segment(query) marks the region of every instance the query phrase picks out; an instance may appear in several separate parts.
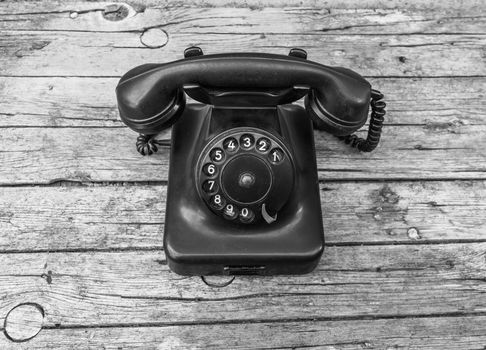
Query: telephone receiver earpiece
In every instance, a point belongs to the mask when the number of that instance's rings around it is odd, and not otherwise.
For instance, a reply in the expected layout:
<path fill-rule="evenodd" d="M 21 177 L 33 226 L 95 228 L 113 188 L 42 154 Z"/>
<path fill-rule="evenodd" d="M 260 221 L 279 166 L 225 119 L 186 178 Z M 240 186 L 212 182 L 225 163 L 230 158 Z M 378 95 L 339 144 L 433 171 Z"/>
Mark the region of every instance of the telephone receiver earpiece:
<path fill-rule="evenodd" d="M 162 64 L 145 64 L 132 69 L 122 77 L 116 89 L 119 112 L 124 123 L 137 132 L 148 135 L 155 134 L 175 123 L 185 108 L 185 92 L 200 102 L 217 105 L 229 102 L 237 106 L 239 102 L 258 105 L 291 103 L 305 95 L 305 107 L 316 128 L 343 137 L 351 134 L 366 123 L 372 94 L 371 84 L 357 73 L 345 68 L 327 66 L 307 60 L 305 51 L 294 48 L 289 56 L 272 54 L 252 53 L 238 53 L 203 55 L 199 48 L 192 47 L 186 50 L 184 59 Z M 348 141 L 355 147 L 361 148 L 356 138 Z M 384 103 L 380 101 L 378 109 L 382 108 L 381 119 L 384 114 Z M 374 130 L 381 130 L 381 124 L 373 126 Z"/>

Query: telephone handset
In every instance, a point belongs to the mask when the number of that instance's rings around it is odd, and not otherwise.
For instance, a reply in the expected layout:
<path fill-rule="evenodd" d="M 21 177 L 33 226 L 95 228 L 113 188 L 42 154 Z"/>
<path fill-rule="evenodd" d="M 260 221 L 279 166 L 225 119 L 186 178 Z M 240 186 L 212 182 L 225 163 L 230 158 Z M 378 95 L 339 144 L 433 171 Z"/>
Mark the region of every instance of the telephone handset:
<path fill-rule="evenodd" d="M 361 151 L 372 151 L 378 144 L 385 113 L 383 95 L 372 88 L 365 79 L 349 69 L 325 66 L 308 60 L 305 50 L 291 49 L 289 56 L 255 53 L 240 53 L 204 55 L 199 47 L 186 48 L 184 59 L 164 64 L 145 64 L 131 70 L 122 77 L 116 89 L 119 110 L 122 121 L 141 134 L 137 140 L 137 149 L 142 155 L 156 153 L 158 143 L 154 137 L 158 132 L 173 125 L 172 134 L 164 241 L 164 247 L 170 269 L 184 275 L 237 274 L 298 274 L 313 271 L 324 249 L 324 239 L 313 135 L 313 128 L 330 132 Z M 371 114 L 367 139 L 351 134 L 365 124 L 371 104 Z M 305 109 L 291 103 L 305 96 Z M 202 103 L 186 105 L 185 94 Z"/>

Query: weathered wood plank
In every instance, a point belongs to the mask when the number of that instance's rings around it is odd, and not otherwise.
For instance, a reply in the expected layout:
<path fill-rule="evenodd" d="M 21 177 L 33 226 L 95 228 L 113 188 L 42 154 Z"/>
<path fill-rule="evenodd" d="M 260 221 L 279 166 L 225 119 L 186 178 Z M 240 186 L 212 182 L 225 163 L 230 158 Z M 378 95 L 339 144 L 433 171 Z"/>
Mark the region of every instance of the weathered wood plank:
<path fill-rule="evenodd" d="M 447 350 L 480 349 L 486 342 L 486 316 L 477 317 L 439 317 L 369 320 L 337 321 L 285 322 L 246 324 L 167 326 L 136 327 L 124 328 L 119 327 L 79 329 L 45 329 L 32 340 L 26 343 L 15 344 L 0 336 L 0 347 L 5 350 L 30 349 L 74 348 L 79 350 L 104 348 L 115 349 L 225 349 L 276 348 L 286 349 L 317 348 L 326 350 L 366 348 L 385 349 L 430 349 Z"/>
<path fill-rule="evenodd" d="M 75 253 L 0 254 L 0 295 L 2 299 L 0 306 L 0 325 L 7 312 L 21 302 L 31 302 L 40 305 L 45 312 L 44 325 L 50 327 L 142 325 L 154 322 L 160 324 L 258 321 L 309 320 L 316 318 L 337 319 L 345 318 L 435 316 L 452 314 L 464 316 L 485 312 L 486 306 L 484 275 L 486 270 L 485 252 L 486 243 L 469 244 L 369 246 L 328 247 L 323 259 L 315 272 L 304 276 L 241 277 L 225 288 L 212 288 L 204 285 L 199 277 L 184 278 L 171 272 L 166 265 L 162 251 Z"/>
<path fill-rule="evenodd" d="M 114 91 L 119 78 L 65 78 L 51 77 L 47 78 L 3 77 L 0 84 L 0 127 L 22 126 L 73 127 L 117 127 L 125 125 L 119 120 Z M 373 78 L 369 80 L 373 86 L 385 93 L 387 108 L 386 125 L 417 124 L 431 127 L 443 125 L 461 123 L 473 125 L 486 123 L 486 101 L 484 97 L 486 93 L 486 78 Z"/>
<path fill-rule="evenodd" d="M 301 2 L 296 2 L 293 7 L 269 7 L 272 3 L 264 4 L 258 7 L 238 7 L 237 2 L 229 6 L 213 7 L 193 7 L 188 3 L 183 6 L 174 6 L 162 4 L 123 4 L 120 11 L 125 11 L 124 15 L 116 21 L 105 18 L 105 9 L 113 3 L 107 2 L 66 2 L 53 7 L 46 2 L 35 10 L 27 8 L 22 11 L 26 4 L 19 5 L 15 8 L 0 9 L 0 30 L 63 31 L 113 32 L 134 31 L 142 32 L 147 28 L 158 26 L 171 33 L 195 33 L 199 35 L 211 33 L 239 34 L 243 33 L 288 34 L 412 34 L 420 33 L 435 34 L 451 33 L 482 34 L 486 31 L 486 19 L 477 8 L 468 4 L 460 9 L 446 8 L 422 9 L 404 4 L 397 8 L 385 9 L 380 2 L 378 8 L 363 8 L 359 4 L 353 9 L 341 9 L 334 6 L 302 7 Z M 482 6 L 483 13 L 486 7 Z"/>
<path fill-rule="evenodd" d="M 160 3 L 152 0 L 132 5 L 139 14 L 119 22 L 103 20 L 102 13 L 107 3 L 1 2 L 0 11 L 0 113 L 2 132 L 0 139 L 0 184 L 33 184 L 68 180 L 88 182 L 88 186 L 0 187 L 0 309 L 0 325 L 8 311 L 23 302 L 38 303 L 46 313 L 45 328 L 35 339 L 14 348 L 99 347 L 114 346 L 148 348 L 210 346 L 224 348 L 240 346 L 350 348 L 363 347 L 482 348 L 485 343 L 485 243 L 436 244 L 442 242 L 485 242 L 485 181 L 389 182 L 343 183 L 347 179 L 429 179 L 482 178 L 486 172 L 484 78 L 485 69 L 484 2 L 422 1 L 410 4 L 394 0 L 384 3 L 374 0 L 343 2 L 249 0 L 240 4 L 219 0 L 194 1 L 208 8 L 194 9 L 181 2 Z M 211 289 L 196 278 L 181 278 L 168 270 L 161 252 L 168 148 L 153 158 L 141 158 L 134 151 L 132 133 L 120 127 L 112 90 L 119 76 L 133 66 L 150 61 L 169 61 L 182 56 L 182 49 L 191 44 L 201 45 L 208 53 L 232 50 L 273 51 L 301 45 L 309 51 L 310 58 L 330 65 L 348 66 L 367 76 L 471 76 L 466 79 L 382 79 L 372 79 L 389 96 L 389 126 L 381 148 L 369 156 L 356 153 L 326 135 L 316 134 L 320 179 L 327 180 L 320 184 L 328 245 L 323 261 L 314 274 L 296 277 L 238 278 L 227 288 Z M 140 34 L 148 27 L 161 25 L 168 33 L 169 42 L 163 49 L 148 49 L 141 43 Z M 154 185 L 92 185 L 97 181 L 141 181 L 162 181 Z M 13 348 L 13 344 L 0 335 L 0 348 Z M 52 76 L 86 76 L 69 80 Z M 284 5 L 308 8 L 271 8 Z M 20 76 L 41 76 L 31 80 Z M 168 139 L 170 131 L 159 137 Z"/>
<path fill-rule="evenodd" d="M 209 33 L 202 36 L 168 31 L 168 43 L 162 49 L 149 49 L 141 43 L 140 33 L 132 32 L 106 33 L 102 32 L 76 32 L 28 31 L 22 32 L 5 30 L 0 39 L 0 76 L 120 76 L 136 65 L 152 62 L 167 62 L 182 57 L 183 50 L 190 45 L 199 45 L 209 53 L 218 53 L 232 51 L 272 52 L 286 54 L 291 47 L 302 47 L 308 51 L 310 59 L 332 66 L 342 66 L 351 68 L 366 76 L 483 76 L 486 70 L 486 61 L 484 57 L 485 36 L 477 34 L 465 35 L 446 34 L 442 35 L 340 35 L 238 34 Z"/>
<path fill-rule="evenodd" d="M 0 152 L 0 184 L 36 184 L 49 183 L 60 180 L 86 181 L 167 181 L 169 154 L 169 146 L 161 146 L 158 153 L 149 157 L 140 157 L 135 148 L 135 133 L 123 128 L 4 128 L 2 132 L 2 148 Z M 320 178 L 326 180 L 341 179 L 427 179 L 484 178 L 486 171 L 486 140 L 483 136 L 486 131 L 486 125 L 466 125 L 459 123 L 433 123 L 422 126 L 388 126 L 378 149 L 369 154 L 360 153 L 329 134 L 315 132 L 317 160 Z M 169 138 L 168 131 L 160 135 L 161 140 Z M 365 137 L 365 130 L 359 133 Z"/>
<path fill-rule="evenodd" d="M 181 7 L 190 9 L 194 7 L 201 8 L 207 7 L 212 8 L 218 7 L 237 8 L 250 8 L 255 10 L 266 7 L 273 7 L 277 8 L 286 7 L 303 7 L 324 8 L 329 7 L 333 9 L 391 9 L 402 8 L 433 11 L 446 10 L 454 10 L 460 13 L 463 11 L 478 11 L 484 8 L 484 2 L 481 0 L 469 0 L 466 2 L 460 2 L 453 0 L 417 0 L 411 3 L 405 3 L 400 0 L 392 0 L 385 2 L 378 0 L 349 0 L 344 2 L 340 1 L 327 0 L 323 1 L 319 0 L 248 0 L 241 2 L 226 0 L 196 0 L 189 2 L 181 0 L 167 0 L 162 2 L 158 0 L 140 0 L 126 2 L 137 8 L 148 7 L 160 8 L 158 7 L 177 8 Z M 51 12 L 57 10 L 69 10 L 74 7 L 80 10 L 90 10 L 92 6 L 89 1 L 68 0 L 61 3 L 53 3 L 48 0 L 26 1 L 7 0 L 2 2 L 1 13 Z M 104 5 L 112 4 L 112 2 L 93 0 L 92 2 L 99 4 L 101 9 Z"/>
<path fill-rule="evenodd" d="M 0 252 L 24 251 L 101 250 L 127 248 L 162 248 L 166 200 L 166 186 L 162 185 L 136 186 L 42 187 L 24 187 L 0 188 Z M 321 199 L 324 225 L 327 244 L 393 243 L 397 242 L 486 241 L 486 208 L 484 200 L 486 196 L 486 183 L 482 181 L 467 182 L 405 182 L 381 184 L 377 183 L 321 183 Z"/>
<path fill-rule="evenodd" d="M 62 127 L 68 126 L 79 127 L 90 127 L 94 126 L 111 127 L 119 127 L 125 125 L 120 121 L 116 103 L 115 88 L 119 79 L 111 78 L 46 78 L 2 77 L 0 81 L 0 127 L 10 126 L 29 127 L 35 126 Z"/>

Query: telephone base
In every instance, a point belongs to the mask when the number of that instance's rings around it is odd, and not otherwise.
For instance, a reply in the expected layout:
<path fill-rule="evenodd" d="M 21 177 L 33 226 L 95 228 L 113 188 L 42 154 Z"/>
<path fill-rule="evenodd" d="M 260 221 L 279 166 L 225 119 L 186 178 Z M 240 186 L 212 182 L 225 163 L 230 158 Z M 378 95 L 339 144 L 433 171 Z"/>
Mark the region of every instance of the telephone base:
<path fill-rule="evenodd" d="M 164 240 L 164 248 L 170 269 L 181 275 L 259 275 L 302 274 L 310 272 L 316 267 L 324 250 L 324 238 L 312 124 L 303 108 L 295 105 L 284 105 L 272 107 L 244 108 L 217 107 L 199 104 L 187 105 L 182 116 L 173 128 Z M 269 215 L 276 220 L 267 220 L 260 212 L 266 205 L 272 208 Z M 213 205 L 211 201 L 217 194 L 226 207 Z M 240 149 L 234 151 L 227 139 L 238 141 Z M 229 204 L 238 214 L 233 216 L 225 212 Z M 207 165 L 210 159 L 214 160 L 213 168 Z M 269 141 L 266 148 L 263 141 Z M 234 188 L 239 185 L 247 188 Z M 214 183 L 208 185 L 208 179 Z"/>

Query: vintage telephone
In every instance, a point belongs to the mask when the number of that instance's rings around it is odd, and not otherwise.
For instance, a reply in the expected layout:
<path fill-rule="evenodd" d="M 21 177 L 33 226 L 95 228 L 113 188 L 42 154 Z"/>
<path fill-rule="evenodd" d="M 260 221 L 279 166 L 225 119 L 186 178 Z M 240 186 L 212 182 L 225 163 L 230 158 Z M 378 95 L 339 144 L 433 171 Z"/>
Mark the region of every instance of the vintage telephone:
<path fill-rule="evenodd" d="M 169 268 L 182 275 L 241 274 L 298 274 L 310 272 L 315 268 L 323 252 L 324 240 L 313 133 L 313 127 L 334 134 L 361 151 L 372 151 L 378 144 L 385 113 L 382 93 L 372 89 L 365 79 L 349 69 L 325 66 L 306 59 L 306 51 L 292 48 L 288 56 L 256 53 L 239 53 L 204 55 L 199 47 L 190 47 L 184 51 L 184 59 L 163 64 L 145 64 L 132 69 L 122 77 L 116 89 L 119 111 L 124 123 L 141 134 L 137 140 L 137 149 L 142 155 L 156 153 L 158 143 L 154 137 L 160 131 L 173 125 L 164 242 Z M 370 104 L 372 109 L 367 139 L 363 139 L 351 134 L 366 123 Z M 185 105 L 185 94 L 202 103 Z M 291 103 L 305 96 L 305 109 Z"/>

